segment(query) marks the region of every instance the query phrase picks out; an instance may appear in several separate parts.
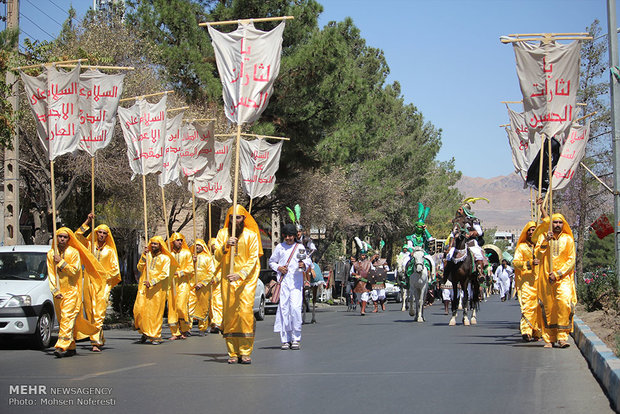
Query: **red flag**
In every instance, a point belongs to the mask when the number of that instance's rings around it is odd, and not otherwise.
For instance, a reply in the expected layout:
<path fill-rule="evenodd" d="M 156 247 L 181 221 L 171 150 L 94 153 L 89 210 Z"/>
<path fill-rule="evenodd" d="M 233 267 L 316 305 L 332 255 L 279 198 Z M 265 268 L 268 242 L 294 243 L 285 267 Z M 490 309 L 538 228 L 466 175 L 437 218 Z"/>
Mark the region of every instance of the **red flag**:
<path fill-rule="evenodd" d="M 602 239 L 608 235 L 613 233 L 613 227 L 610 222 L 606 214 L 602 214 L 596 221 L 592 223 L 590 227 L 594 230 L 599 239 Z"/>

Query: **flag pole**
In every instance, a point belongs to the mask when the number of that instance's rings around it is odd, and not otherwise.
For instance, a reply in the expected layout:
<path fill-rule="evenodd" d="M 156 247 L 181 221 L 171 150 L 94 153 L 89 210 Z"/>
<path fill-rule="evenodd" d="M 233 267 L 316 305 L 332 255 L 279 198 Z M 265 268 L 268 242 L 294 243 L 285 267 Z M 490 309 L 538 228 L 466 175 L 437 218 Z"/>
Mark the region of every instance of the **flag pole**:
<path fill-rule="evenodd" d="M 143 200 L 144 222 L 145 242 L 145 246 L 149 249 L 148 240 L 148 235 L 147 212 L 146 188 L 146 178 L 144 174 L 142 176 L 143 196 Z M 148 269 L 148 255 L 145 255 L 145 268 L 146 282 L 150 282 L 149 274 Z"/>
<path fill-rule="evenodd" d="M 192 220 L 193 222 L 194 250 L 194 254 L 197 255 L 196 246 L 197 233 L 196 228 L 196 214 L 195 197 L 194 182 L 192 179 L 192 198 L 193 216 Z M 196 261 L 193 261 L 194 265 L 194 279 L 195 285 L 198 284 L 197 277 L 196 267 L 197 265 Z"/>
<path fill-rule="evenodd" d="M 52 207 L 52 211 L 53 239 L 53 248 L 56 255 L 58 254 L 57 238 L 56 234 L 57 230 L 56 215 L 56 206 L 55 183 L 54 162 L 52 159 L 50 162 L 51 184 Z M 56 283 L 56 288 L 60 289 L 58 272 L 55 265 L 54 267 L 55 271 Z"/>
<path fill-rule="evenodd" d="M 91 212 L 93 216 L 91 227 L 91 246 L 93 255 L 95 255 L 95 230 L 94 232 L 95 226 L 95 154 L 91 158 Z"/>
<path fill-rule="evenodd" d="M 553 214 L 553 191 L 552 180 L 553 176 L 552 169 L 552 149 L 551 138 L 548 138 L 548 153 L 549 161 L 548 159 L 549 177 L 549 182 L 547 194 L 549 195 L 549 210 L 550 230 L 552 230 L 553 222 L 552 216 Z M 553 251 L 552 247 L 553 239 L 549 241 L 549 273 L 551 274 L 553 271 Z M 541 149 L 541 151 L 544 151 L 544 145 Z"/>
<path fill-rule="evenodd" d="M 162 185 L 161 187 L 162 203 L 163 209 L 163 213 L 166 231 L 166 243 L 170 243 L 170 239 L 169 226 L 168 217 L 165 200 L 165 193 L 164 188 Z M 171 287 L 172 295 L 175 299 L 174 300 L 176 301 L 176 285 L 175 280 L 173 275 L 171 282 Z"/>
<path fill-rule="evenodd" d="M 211 240 L 212 236 L 212 231 L 211 218 L 212 220 L 211 211 L 211 202 L 209 202 L 208 205 L 208 211 L 209 229 L 209 241 Z"/>
<path fill-rule="evenodd" d="M 541 133 L 541 146 L 539 164 L 538 194 L 538 198 L 542 198 L 542 183 L 543 171 L 543 167 L 544 149 L 545 137 L 544 133 Z"/>
<path fill-rule="evenodd" d="M 250 198 L 249 209 L 248 208 L 248 213 L 251 214 L 251 213 L 253 198 Z"/>
<path fill-rule="evenodd" d="M 236 144 L 235 153 L 234 187 L 233 194 L 233 217 L 231 218 L 232 222 L 232 232 L 231 237 L 235 237 L 236 233 L 236 209 L 238 198 L 238 191 L 239 165 L 239 151 L 241 135 L 241 125 L 238 123 L 237 128 Z M 230 265 L 229 274 L 234 272 L 234 260 L 236 252 L 236 246 L 232 246 L 231 250 L 230 259 Z"/>

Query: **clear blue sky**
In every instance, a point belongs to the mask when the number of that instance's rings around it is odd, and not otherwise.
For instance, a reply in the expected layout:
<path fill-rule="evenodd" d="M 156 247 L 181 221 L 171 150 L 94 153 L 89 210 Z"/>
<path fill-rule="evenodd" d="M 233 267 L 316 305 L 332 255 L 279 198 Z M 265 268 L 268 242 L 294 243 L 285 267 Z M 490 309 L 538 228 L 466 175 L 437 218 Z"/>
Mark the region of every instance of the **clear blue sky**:
<path fill-rule="evenodd" d="M 596 19 L 600 20 L 602 29 L 607 32 L 606 0 L 325 0 L 318 0 L 325 8 L 319 22 L 321 26 L 332 20 L 341 21 L 347 16 L 351 17 L 369 46 L 383 49 L 391 72 L 388 81 L 399 81 L 405 101 L 414 104 L 429 122 L 442 130 L 442 148 L 439 154 L 440 161 L 455 157 L 456 167 L 467 176 L 487 178 L 510 174 L 514 171 L 505 132 L 498 126 L 507 122 L 506 110 L 501 100 L 521 100 L 516 74 L 512 46 L 500 43 L 499 36 L 514 33 L 559 32 L 581 32 Z M 72 3 L 80 18 L 92 5 L 92 0 L 21 0 L 20 23 L 24 35 L 35 39 L 50 40 L 58 33 Z M 0 6 L 0 14 L 5 15 L 4 6 Z"/>

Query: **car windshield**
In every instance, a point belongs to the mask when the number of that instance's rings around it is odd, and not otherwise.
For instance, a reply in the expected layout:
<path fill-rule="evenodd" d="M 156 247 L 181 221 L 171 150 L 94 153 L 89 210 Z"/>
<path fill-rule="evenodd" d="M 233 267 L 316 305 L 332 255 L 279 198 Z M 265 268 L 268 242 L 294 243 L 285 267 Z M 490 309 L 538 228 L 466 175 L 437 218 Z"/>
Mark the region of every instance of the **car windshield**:
<path fill-rule="evenodd" d="M 46 254 L 39 252 L 4 252 L 0 254 L 0 280 L 45 280 L 47 276 Z"/>
<path fill-rule="evenodd" d="M 395 274 L 394 272 L 387 272 L 387 277 L 386 275 L 387 281 L 394 282 L 395 282 L 396 279 Z"/>

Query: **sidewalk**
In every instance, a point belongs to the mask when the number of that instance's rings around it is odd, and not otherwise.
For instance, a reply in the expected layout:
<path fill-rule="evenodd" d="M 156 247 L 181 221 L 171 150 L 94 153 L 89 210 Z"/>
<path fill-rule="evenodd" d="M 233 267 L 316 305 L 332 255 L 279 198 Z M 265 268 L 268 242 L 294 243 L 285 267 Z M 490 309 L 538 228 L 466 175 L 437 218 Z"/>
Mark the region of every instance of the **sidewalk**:
<path fill-rule="evenodd" d="M 575 342 L 587 361 L 592 372 L 601 385 L 608 396 L 614 409 L 618 411 L 620 400 L 620 360 L 614 354 L 596 335 L 580 318 L 574 317 L 574 331 L 572 334 Z"/>

